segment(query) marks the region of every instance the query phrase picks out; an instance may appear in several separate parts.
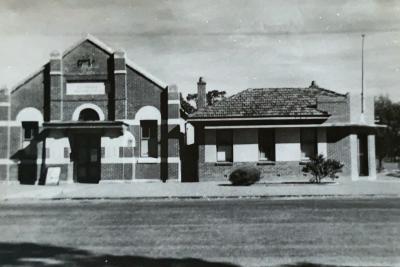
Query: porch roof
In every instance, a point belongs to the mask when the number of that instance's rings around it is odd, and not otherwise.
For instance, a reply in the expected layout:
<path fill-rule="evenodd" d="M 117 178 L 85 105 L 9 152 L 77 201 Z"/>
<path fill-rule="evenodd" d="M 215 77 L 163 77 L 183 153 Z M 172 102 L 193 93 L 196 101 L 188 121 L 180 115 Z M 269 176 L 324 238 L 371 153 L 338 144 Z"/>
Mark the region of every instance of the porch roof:
<path fill-rule="evenodd" d="M 102 129 L 100 130 L 107 129 L 123 129 L 123 126 L 128 126 L 127 124 L 121 121 L 63 121 L 59 122 L 44 122 L 43 124 L 43 128 L 45 129 L 49 129 L 68 130 L 79 129 L 83 130 L 88 129 Z"/>
<path fill-rule="evenodd" d="M 258 124 L 250 125 L 208 125 L 203 128 L 208 129 L 239 129 L 262 128 L 327 128 L 340 127 L 363 128 L 370 128 L 368 129 L 377 128 L 384 128 L 387 126 L 385 125 L 373 124 L 351 123 L 324 123 L 322 124 L 286 124 L 256 125 Z"/>

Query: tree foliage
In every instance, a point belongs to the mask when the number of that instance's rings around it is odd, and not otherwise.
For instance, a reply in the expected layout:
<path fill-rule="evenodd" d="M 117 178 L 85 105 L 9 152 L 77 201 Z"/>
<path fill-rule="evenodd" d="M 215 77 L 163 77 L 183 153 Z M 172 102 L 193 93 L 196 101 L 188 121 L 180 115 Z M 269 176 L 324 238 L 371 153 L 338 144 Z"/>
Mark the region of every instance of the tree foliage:
<path fill-rule="evenodd" d="M 261 177 L 261 173 L 259 169 L 253 166 L 243 166 L 238 168 L 237 168 L 232 171 L 229 176 L 229 180 L 233 186 L 246 186 L 251 185 L 259 181 Z"/>
<path fill-rule="evenodd" d="M 381 124 L 385 124 L 387 127 L 378 130 L 376 138 L 376 154 L 379 161 L 378 169 L 382 169 L 382 162 L 384 158 L 388 158 L 389 160 L 394 161 L 400 156 L 400 104 L 392 102 L 388 96 L 383 96 L 381 95 L 375 99 L 375 111 L 376 117 Z"/>
<path fill-rule="evenodd" d="M 181 105 L 184 110 L 189 114 L 190 114 L 196 111 L 197 109 L 196 107 L 190 104 L 190 100 L 196 102 L 198 97 L 197 93 L 194 94 L 188 94 L 186 97 L 186 101 L 182 96 L 181 99 Z M 208 91 L 206 96 L 207 100 L 207 105 L 212 105 L 221 100 L 225 98 L 226 94 L 226 91 L 211 90 L 213 91 Z"/>
<path fill-rule="evenodd" d="M 323 155 L 318 155 L 317 157 L 310 160 L 310 162 L 307 162 L 302 171 L 306 173 L 310 173 L 312 176 L 310 182 L 316 183 L 320 183 L 322 179 L 328 177 L 332 179 L 338 178 L 337 173 L 340 172 L 344 165 L 337 161 L 332 159 L 325 159 Z"/>
<path fill-rule="evenodd" d="M 182 94 L 180 94 L 180 104 L 182 109 L 188 114 L 190 114 L 196 111 L 196 108 L 194 107 L 187 101 L 182 97 Z"/>

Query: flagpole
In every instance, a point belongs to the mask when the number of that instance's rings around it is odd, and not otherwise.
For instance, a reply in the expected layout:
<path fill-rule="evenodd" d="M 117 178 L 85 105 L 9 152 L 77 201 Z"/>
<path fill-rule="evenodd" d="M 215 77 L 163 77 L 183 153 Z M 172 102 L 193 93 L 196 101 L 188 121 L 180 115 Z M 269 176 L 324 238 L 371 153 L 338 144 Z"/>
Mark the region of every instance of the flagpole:
<path fill-rule="evenodd" d="M 362 50 L 361 69 L 361 89 L 361 114 L 365 113 L 364 112 L 364 86 L 365 80 L 364 71 L 365 73 L 364 66 L 364 42 L 365 34 L 362 34 Z"/>

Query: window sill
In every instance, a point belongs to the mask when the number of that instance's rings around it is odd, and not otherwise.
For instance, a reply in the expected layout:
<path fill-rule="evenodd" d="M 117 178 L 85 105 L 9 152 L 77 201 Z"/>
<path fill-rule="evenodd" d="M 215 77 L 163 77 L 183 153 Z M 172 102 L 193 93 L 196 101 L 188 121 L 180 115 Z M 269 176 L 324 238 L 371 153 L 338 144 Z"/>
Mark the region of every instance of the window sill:
<path fill-rule="evenodd" d="M 161 159 L 159 158 L 143 157 L 139 157 L 141 158 L 137 158 L 137 163 L 151 163 L 155 164 L 157 163 L 161 163 Z"/>
<path fill-rule="evenodd" d="M 217 162 L 216 161 L 215 166 L 231 166 L 234 164 L 231 162 Z"/>
<path fill-rule="evenodd" d="M 310 162 L 310 160 L 304 159 L 300 161 L 299 164 L 300 165 L 305 165 Z"/>
<path fill-rule="evenodd" d="M 275 165 L 275 161 L 274 161 L 261 160 L 257 162 L 257 165 Z"/>

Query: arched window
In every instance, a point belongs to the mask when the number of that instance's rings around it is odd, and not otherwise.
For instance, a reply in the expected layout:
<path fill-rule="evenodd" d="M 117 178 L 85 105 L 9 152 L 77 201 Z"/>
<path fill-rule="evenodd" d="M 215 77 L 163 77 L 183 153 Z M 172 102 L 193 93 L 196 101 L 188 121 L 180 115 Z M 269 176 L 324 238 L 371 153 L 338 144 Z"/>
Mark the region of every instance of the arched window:
<path fill-rule="evenodd" d="M 85 108 L 87 109 L 83 109 L 79 114 L 79 116 L 78 120 L 81 121 L 99 121 L 100 119 L 99 114 L 94 110 L 90 108 Z"/>

